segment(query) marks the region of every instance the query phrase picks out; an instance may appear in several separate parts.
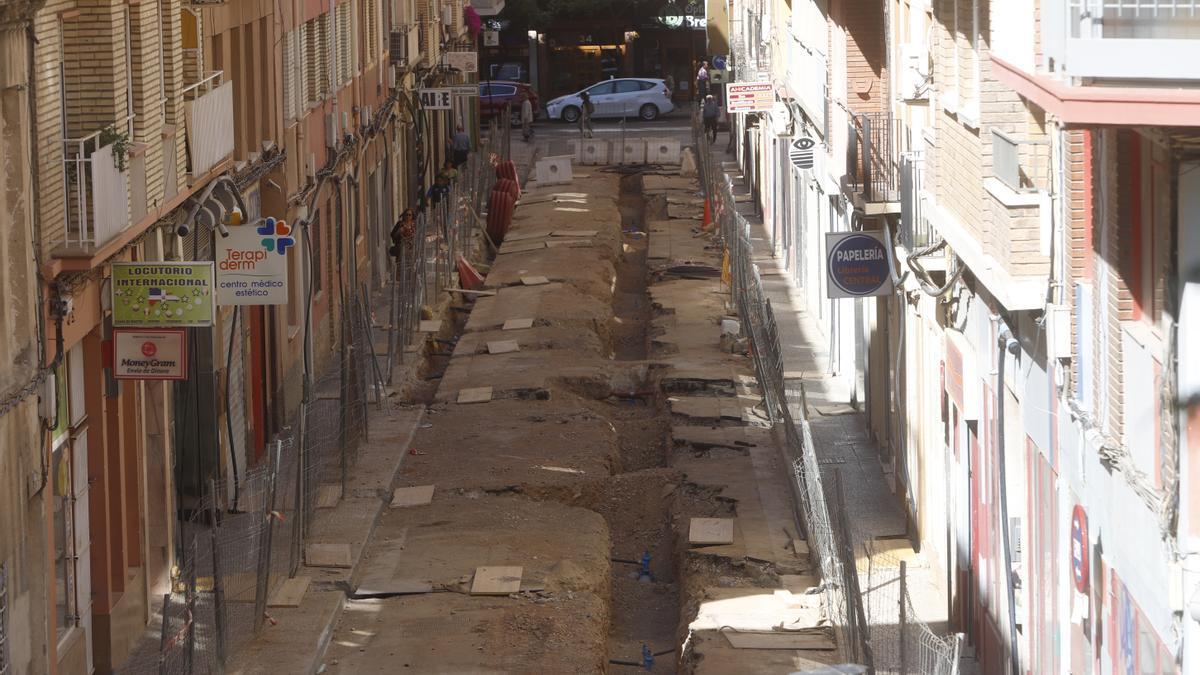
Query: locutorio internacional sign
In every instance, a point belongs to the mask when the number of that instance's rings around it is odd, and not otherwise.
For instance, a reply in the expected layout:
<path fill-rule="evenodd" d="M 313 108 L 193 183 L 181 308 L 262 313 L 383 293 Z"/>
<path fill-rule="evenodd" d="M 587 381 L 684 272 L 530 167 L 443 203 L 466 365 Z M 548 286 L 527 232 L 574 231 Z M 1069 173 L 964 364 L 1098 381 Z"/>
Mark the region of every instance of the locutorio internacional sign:
<path fill-rule="evenodd" d="M 112 264 L 111 277 L 113 325 L 123 327 L 204 327 L 212 325 L 214 318 L 214 264 L 210 262 L 121 262 Z"/>
<path fill-rule="evenodd" d="M 229 236 L 217 238 L 216 270 L 217 274 L 217 300 L 220 305 L 279 305 L 288 303 L 288 275 L 287 252 L 296 245 L 291 229 L 285 221 L 268 218 L 255 225 L 229 227 Z"/>

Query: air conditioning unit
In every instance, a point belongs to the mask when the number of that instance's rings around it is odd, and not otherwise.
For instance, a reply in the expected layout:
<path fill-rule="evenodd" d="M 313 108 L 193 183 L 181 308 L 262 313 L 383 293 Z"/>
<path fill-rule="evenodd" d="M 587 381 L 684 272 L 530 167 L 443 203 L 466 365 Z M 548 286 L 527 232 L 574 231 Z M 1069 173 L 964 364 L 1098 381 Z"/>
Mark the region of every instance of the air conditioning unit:
<path fill-rule="evenodd" d="M 901 96 L 907 100 L 920 100 L 927 99 L 929 91 L 930 61 L 929 49 L 927 44 L 923 42 L 917 43 L 908 43 L 901 45 L 901 70 L 899 87 Z"/>
<path fill-rule="evenodd" d="M 315 153 L 309 153 L 307 158 L 306 167 L 306 174 L 310 180 L 315 180 L 317 170 L 316 157 Z"/>
<path fill-rule="evenodd" d="M 404 26 L 390 31 L 389 50 L 390 58 L 392 63 L 403 68 L 408 66 L 409 36 L 409 30 L 407 26 Z"/>

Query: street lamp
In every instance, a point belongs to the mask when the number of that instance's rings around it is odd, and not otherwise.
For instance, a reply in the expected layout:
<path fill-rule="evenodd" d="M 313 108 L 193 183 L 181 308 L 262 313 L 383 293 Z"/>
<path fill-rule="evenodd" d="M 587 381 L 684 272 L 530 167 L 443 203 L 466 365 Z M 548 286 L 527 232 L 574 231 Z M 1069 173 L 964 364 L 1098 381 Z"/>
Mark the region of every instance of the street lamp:
<path fill-rule="evenodd" d="M 535 94 L 539 93 L 538 79 L 538 40 L 539 36 L 537 30 L 529 30 L 527 34 L 529 41 L 529 57 L 530 61 L 529 76 L 530 85 Z"/>

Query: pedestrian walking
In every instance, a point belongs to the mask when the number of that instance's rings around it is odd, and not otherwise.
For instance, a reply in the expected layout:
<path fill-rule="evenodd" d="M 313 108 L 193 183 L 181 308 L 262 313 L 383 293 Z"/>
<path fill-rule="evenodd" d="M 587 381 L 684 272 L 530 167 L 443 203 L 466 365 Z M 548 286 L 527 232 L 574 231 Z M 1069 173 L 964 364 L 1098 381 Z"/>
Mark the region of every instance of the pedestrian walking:
<path fill-rule="evenodd" d="M 459 124 L 456 131 L 451 138 L 448 143 L 453 159 L 454 166 L 457 167 L 466 162 L 471 148 L 471 140 L 469 135 L 464 130 L 463 126 Z"/>
<path fill-rule="evenodd" d="M 449 178 L 440 173 L 435 179 L 434 183 L 430 188 L 427 194 L 430 206 L 436 208 L 443 198 L 448 196 L 450 192 Z"/>
<path fill-rule="evenodd" d="M 696 76 L 697 90 L 698 100 L 703 102 L 708 95 L 709 82 L 710 78 L 708 68 L 708 61 L 702 61 Z"/>
<path fill-rule="evenodd" d="M 580 93 L 581 103 L 581 108 L 579 122 L 580 133 L 587 138 L 593 138 L 593 130 L 591 122 L 591 116 L 594 112 L 594 106 L 587 91 Z"/>
<path fill-rule="evenodd" d="M 705 131 L 710 137 L 710 142 L 715 143 L 717 138 L 719 114 L 720 110 L 715 98 L 712 94 L 707 94 L 703 101 L 702 108 L 702 114 Z"/>
<path fill-rule="evenodd" d="M 406 246 L 411 246 L 415 230 L 416 220 L 414 210 L 409 208 L 402 213 L 390 232 L 390 239 L 392 243 L 388 253 L 399 261 Z"/>
<path fill-rule="evenodd" d="M 527 143 L 530 142 L 534 133 L 533 127 L 534 115 L 533 107 L 530 98 L 527 96 L 522 99 L 520 117 L 521 121 L 523 138 Z"/>

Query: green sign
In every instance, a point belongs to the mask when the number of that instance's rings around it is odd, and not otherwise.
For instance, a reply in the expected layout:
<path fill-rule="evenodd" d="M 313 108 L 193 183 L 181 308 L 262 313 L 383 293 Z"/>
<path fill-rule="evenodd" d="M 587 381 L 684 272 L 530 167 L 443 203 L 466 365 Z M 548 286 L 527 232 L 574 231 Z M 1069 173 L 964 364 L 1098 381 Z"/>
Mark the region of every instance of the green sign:
<path fill-rule="evenodd" d="M 113 326 L 203 327 L 212 325 L 214 318 L 214 268 L 211 262 L 186 263 L 178 262 L 112 263 L 112 286 Z"/>

